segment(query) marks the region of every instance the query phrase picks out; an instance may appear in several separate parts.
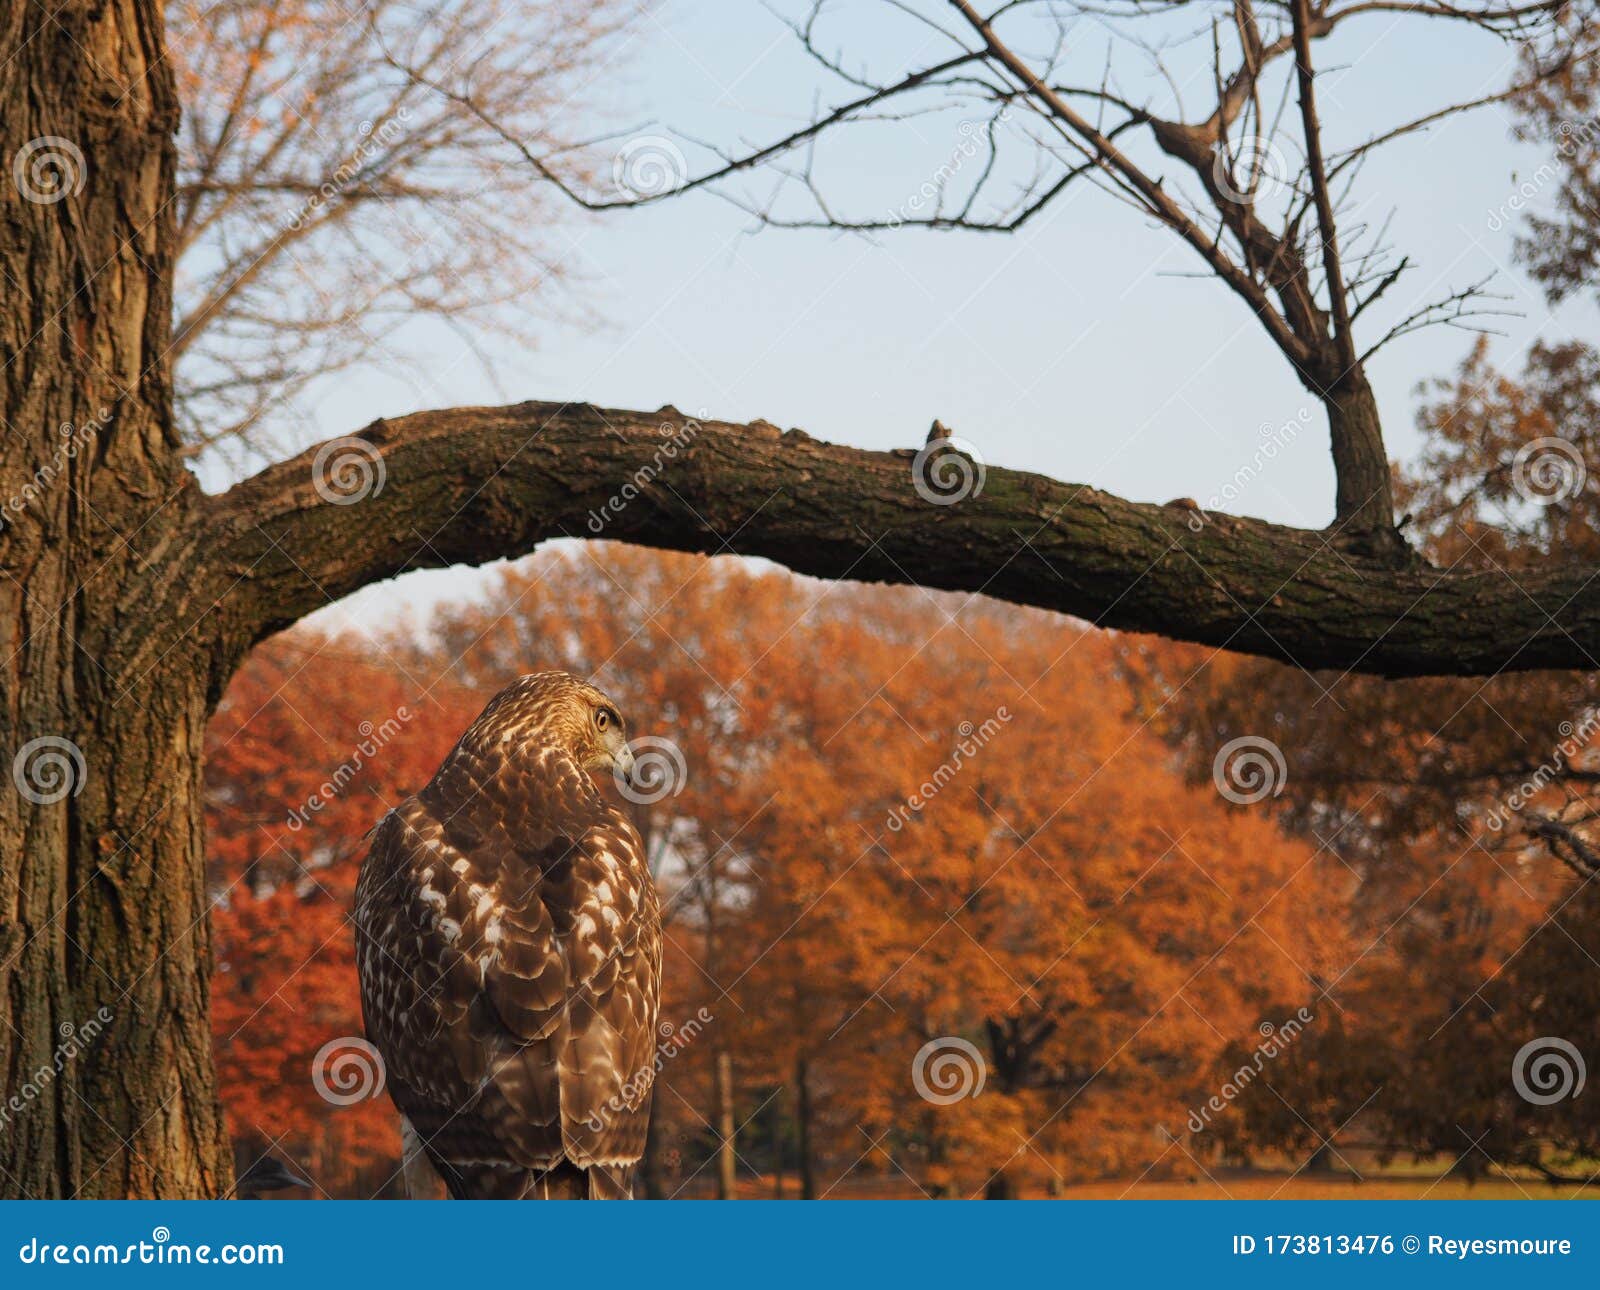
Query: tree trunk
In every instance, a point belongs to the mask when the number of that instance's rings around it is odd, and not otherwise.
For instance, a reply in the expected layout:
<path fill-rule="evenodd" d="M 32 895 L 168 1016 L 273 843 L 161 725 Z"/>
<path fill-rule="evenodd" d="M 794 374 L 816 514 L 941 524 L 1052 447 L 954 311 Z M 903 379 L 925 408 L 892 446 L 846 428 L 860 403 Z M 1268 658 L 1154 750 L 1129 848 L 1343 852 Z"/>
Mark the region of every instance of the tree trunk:
<path fill-rule="evenodd" d="M 1014 1185 L 1007 1171 L 1003 1168 L 990 1175 L 985 1187 L 985 1200 L 1010 1200 L 1016 1198 Z"/>
<path fill-rule="evenodd" d="M 773 1178 L 773 1198 L 780 1200 L 784 1198 L 785 1178 L 785 1143 L 784 1122 L 781 1102 L 774 1102 L 771 1119 L 771 1143 Z"/>
<path fill-rule="evenodd" d="M 813 1113 L 808 1078 L 808 1064 L 804 1057 L 797 1060 L 795 1068 L 796 1096 L 796 1109 L 800 1187 L 800 1199 L 813 1201 L 817 1196 L 812 1148 L 813 1130 Z"/>
<path fill-rule="evenodd" d="M 716 1151 L 717 1198 L 723 1200 L 735 1199 L 736 1171 L 735 1138 L 736 1128 L 734 1109 L 733 1074 L 731 1055 L 725 1051 L 716 1054 L 714 1088 L 717 1132 L 719 1140 Z"/>
<path fill-rule="evenodd" d="M 200 831 L 200 755 L 212 670 L 174 626 L 184 590 L 173 577 L 199 493 L 177 456 L 165 355 L 169 337 L 176 96 L 162 52 L 162 7 L 153 0 L 111 0 L 95 5 L 11 5 L 0 22 L 0 118 L 8 173 L 0 184 L 0 272 L 7 289 L 0 320 L 0 411 L 7 429 L 0 442 L 0 617 L 6 630 L 0 736 L 7 776 L 0 806 L 0 1076 L 8 1097 L 0 1143 L 0 1187 L 7 1196 L 218 1196 L 232 1182 L 215 1094 L 207 1010 L 209 951 Z"/>
<path fill-rule="evenodd" d="M 1337 481 L 1335 529 L 1343 544 L 1372 557 L 1401 559 L 1406 547 L 1395 526 L 1392 479 L 1385 449 L 1376 397 L 1360 368 L 1342 377 L 1325 398 Z"/>
<path fill-rule="evenodd" d="M 0 1174 L 7 1196 L 219 1196 L 231 1184 L 231 1168 L 216 1100 L 208 1006 L 210 950 L 201 832 L 200 751 L 208 709 L 203 688 L 183 675 L 191 660 L 181 656 L 139 680 L 110 673 L 92 695 L 56 705 L 50 722 L 30 722 L 18 733 L 47 740 L 18 762 L 13 796 L 3 846 L 7 903 L 4 997 L 12 1036 L 4 1056 L 4 1088 L 24 1097 L 0 1139 Z M 88 677 L 59 676 L 66 690 Z"/>

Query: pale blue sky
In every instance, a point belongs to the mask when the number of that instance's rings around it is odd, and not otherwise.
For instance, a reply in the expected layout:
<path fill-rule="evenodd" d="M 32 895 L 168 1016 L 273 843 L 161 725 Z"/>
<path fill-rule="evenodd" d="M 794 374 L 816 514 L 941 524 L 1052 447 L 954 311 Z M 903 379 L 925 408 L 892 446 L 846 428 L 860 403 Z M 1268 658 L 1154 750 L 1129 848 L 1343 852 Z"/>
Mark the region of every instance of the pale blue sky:
<path fill-rule="evenodd" d="M 917 445 L 935 416 L 978 445 L 988 463 L 1033 470 L 1145 500 L 1214 495 L 1258 448 L 1263 426 L 1280 426 L 1309 406 L 1304 392 L 1241 304 L 1213 280 L 1179 277 L 1200 267 L 1192 251 L 1087 186 L 1066 196 L 1017 236 L 901 231 L 869 240 L 820 232 L 760 231 L 732 205 L 705 194 L 605 216 L 572 215 L 550 237 L 577 274 L 576 288 L 600 325 L 551 322 L 532 351 L 490 343 L 499 392 L 449 330 L 419 326 L 408 339 L 419 360 L 402 371 L 364 372 L 324 383 L 307 402 L 307 435 L 337 435 L 381 416 L 452 404 L 562 398 L 650 410 L 665 403 L 735 421 L 760 417 L 839 442 L 875 448 Z M 1512 367 L 1532 337 L 1591 330 L 1586 305 L 1554 319 L 1511 262 L 1512 225 L 1492 232 L 1488 216 L 1544 158 L 1511 142 L 1507 115 L 1492 107 L 1397 144 L 1368 168 L 1357 194 L 1377 220 L 1395 208 L 1390 240 L 1420 266 L 1386 301 L 1395 314 L 1492 271 L 1523 317 L 1499 320 L 1495 356 Z M 607 75 L 614 123 L 677 127 L 701 139 L 765 138 L 792 128 L 810 109 L 814 77 L 778 21 L 759 3 L 669 0 L 636 24 Z M 1512 70 L 1503 46 L 1472 32 L 1385 15 L 1365 20 L 1324 56 L 1319 91 L 1333 146 L 1354 141 L 1396 119 L 1500 87 Z M 949 131 L 914 123 L 832 155 L 832 192 L 878 211 L 952 149 Z M 1333 481 L 1321 415 L 1249 485 L 1234 509 L 1308 527 L 1329 520 Z M 1413 453 L 1417 382 L 1449 371 L 1471 346 L 1471 336 L 1441 327 L 1395 343 L 1372 364 L 1394 455 Z M 457 572 L 419 575 L 364 592 L 349 608 L 365 623 L 480 585 Z M 902 38 L 885 18 L 846 10 L 834 24 L 835 43 L 868 54 Z M 1174 73 L 1202 95 L 1210 71 L 1178 62 Z M 1103 60 L 1106 40 L 1085 36 L 1085 59 Z"/>

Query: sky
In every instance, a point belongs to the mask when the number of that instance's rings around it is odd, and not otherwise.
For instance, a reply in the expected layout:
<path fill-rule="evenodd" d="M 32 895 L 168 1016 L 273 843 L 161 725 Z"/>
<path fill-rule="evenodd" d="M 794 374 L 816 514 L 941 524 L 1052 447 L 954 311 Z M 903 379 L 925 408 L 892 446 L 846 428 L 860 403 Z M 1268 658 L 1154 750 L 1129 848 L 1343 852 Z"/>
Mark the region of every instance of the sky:
<path fill-rule="evenodd" d="M 978 447 L 988 464 L 1025 469 L 1147 501 L 1214 497 L 1275 430 L 1282 447 L 1228 508 L 1308 528 L 1329 522 L 1334 484 L 1322 418 L 1254 319 L 1177 238 L 1095 189 L 1073 189 L 1014 236 L 903 230 L 873 236 L 755 228 L 748 214 L 704 191 L 641 208 L 591 216 L 574 208 L 548 232 L 582 310 L 557 299 L 533 346 L 488 342 L 490 375 L 452 331 L 421 323 L 404 337 L 406 361 L 321 382 L 304 402 L 307 442 L 420 408 L 542 399 L 650 409 L 664 405 L 735 422 L 760 418 L 837 442 L 878 449 L 919 445 L 936 416 Z M 1391 320 L 1433 296 L 1491 274 L 1517 317 L 1497 318 L 1493 355 L 1513 370 L 1531 339 L 1581 334 L 1593 325 L 1587 304 L 1552 313 L 1514 264 L 1512 196 L 1544 161 L 1541 151 L 1513 141 L 1508 114 L 1496 106 L 1442 123 L 1379 154 L 1352 197 L 1359 221 L 1391 218 L 1388 240 L 1419 267 L 1384 300 Z M 621 138 L 765 139 L 796 127 L 811 111 L 819 79 L 775 14 L 750 0 L 667 0 L 629 26 L 603 70 L 602 118 Z M 1398 119 L 1501 88 L 1513 69 L 1506 47 L 1456 25 L 1378 13 L 1355 23 L 1321 55 L 1318 95 L 1331 146 L 1356 141 Z M 872 213 L 900 208 L 958 141 L 948 118 L 877 126 L 830 145 L 824 181 L 831 201 Z M 1419 382 L 1450 373 L 1474 337 L 1439 327 L 1394 343 L 1371 363 L 1393 457 L 1414 455 Z M 484 587 L 483 575 L 457 570 L 415 574 L 365 591 L 318 617 L 320 625 L 370 627 Z M 824 33 L 851 65 L 893 66 L 921 39 L 882 3 L 844 3 Z M 1167 67 L 1192 112 L 1210 86 L 1210 67 L 1177 51 Z M 1090 26 L 1073 32 L 1071 62 L 1087 70 L 1105 64 L 1109 35 Z M 1122 45 L 1117 66 L 1133 68 L 1140 54 Z"/>

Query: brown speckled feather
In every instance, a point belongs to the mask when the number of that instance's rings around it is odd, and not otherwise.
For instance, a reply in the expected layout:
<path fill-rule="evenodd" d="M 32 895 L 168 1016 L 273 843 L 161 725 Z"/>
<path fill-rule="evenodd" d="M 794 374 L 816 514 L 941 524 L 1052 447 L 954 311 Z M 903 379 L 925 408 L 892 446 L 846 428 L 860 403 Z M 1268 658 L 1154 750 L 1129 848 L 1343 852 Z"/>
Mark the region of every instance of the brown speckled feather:
<path fill-rule="evenodd" d="M 462 738 L 427 787 L 383 818 L 363 867 L 356 902 L 357 954 L 367 1032 L 386 1062 L 389 1089 L 453 1194 L 458 1197 L 627 1196 L 645 1143 L 654 1068 L 661 946 L 657 897 L 637 830 L 583 768 L 550 718 L 550 709 L 599 692 L 564 674 L 544 673 L 518 681 L 495 699 Z"/>

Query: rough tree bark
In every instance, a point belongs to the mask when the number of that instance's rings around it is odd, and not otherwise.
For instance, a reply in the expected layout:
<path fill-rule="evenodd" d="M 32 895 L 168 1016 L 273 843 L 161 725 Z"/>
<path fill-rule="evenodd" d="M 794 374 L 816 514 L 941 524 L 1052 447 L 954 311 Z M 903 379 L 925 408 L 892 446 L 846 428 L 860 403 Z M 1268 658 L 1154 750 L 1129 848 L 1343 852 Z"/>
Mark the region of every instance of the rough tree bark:
<path fill-rule="evenodd" d="M 1589 667 L 1600 654 L 1600 583 L 1589 568 L 1556 566 L 1535 574 L 1439 570 L 1409 556 L 1399 562 L 1345 545 L 1338 530 L 1303 530 L 1176 505 L 1137 504 L 1083 485 L 988 466 L 980 491 L 950 505 L 929 504 L 912 486 L 913 452 L 873 452 L 835 445 L 770 425 L 690 421 L 671 408 L 651 413 L 529 402 L 511 407 L 444 410 L 376 423 L 353 437 L 386 464 L 383 490 L 350 507 L 324 505 L 314 486 L 316 447 L 208 501 L 208 563 L 235 612 L 230 624 L 254 634 L 275 630 L 367 583 L 412 568 L 487 561 L 555 537 L 604 537 L 659 547 L 765 556 L 806 574 L 972 591 L 1072 614 L 1106 627 L 1155 633 L 1296 663 L 1390 676 L 1473 675 L 1551 667 Z"/>
<path fill-rule="evenodd" d="M 179 107 L 162 54 L 161 7 L 154 3 L 7 6 L 0 20 L 0 108 L 9 181 L 0 186 L 0 308 L 3 526 L 0 546 L 0 621 L 4 627 L 0 737 L 7 777 L 0 799 L 0 1001 L 0 1086 L 23 1099 L 0 1136 L 0 1185 L 8 1195 L 218 1195 L 230 1174 L 214 1092 L 207 1013 L 207 935 L 201 862 L 198 755 L 216 678 L 201 641 L 169 616 L 182 602 L 181 574 L 197 557 L 199 493 L 177 459 L 165 351 L 170 335 L 172 140 Z"/>
<path fill-rule="evenodd" d="M 356 505 L 330 499 L 315 449 L 211 498 L 183 467 L 170 396 L 174 84 L 164 60 L 161 0 L 32 1 L 0 9 L 0 126 L 9 181 L 0 177 L 0 419 L 0 618 L 5 644 L 0 683 L 0 1084 L 20 1101 L 0 1133 L 0 1191 L 12 1196 L 222 1195 L 232 1175 L 216 1098 L 207 1021 L 209 962 L 200 790 L 203 727 L 233 672 L 253 643 L 349 591 L 407 569 L 516 556 L 551 536 L 611 537 L 664 547 L 769 556 L 806 573 L 981 591 L 1095 620 L 1321 666 L 1400 675 L 1588 665 L 1600 648 L 1600 584 L 1590 570 L 1554 567 L 1532 578 L 1442 571 L 1384 552 L 1363 554 L 1337 536 L 1122 500 L 1086 487 L 990 467 L 981 490 L 952 505 L 929 504 L 911 487 L 912 454 L 860 452 L 766 425 L 690 424 L 683 417 L 547 404 L 424 413 L 361 431 L 359 453 L 384 482 Z"/>

